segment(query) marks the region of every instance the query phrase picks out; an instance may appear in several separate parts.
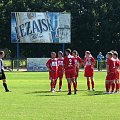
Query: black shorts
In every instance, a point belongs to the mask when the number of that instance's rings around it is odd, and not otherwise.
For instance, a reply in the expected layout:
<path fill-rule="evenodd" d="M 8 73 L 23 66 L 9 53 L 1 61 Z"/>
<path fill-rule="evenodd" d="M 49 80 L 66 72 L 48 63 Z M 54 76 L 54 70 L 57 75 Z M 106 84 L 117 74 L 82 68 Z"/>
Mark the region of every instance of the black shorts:
<path fill-rule="evenodd" d="M 6 78 L 3 68 L 1 71 L 2 77 L 1 75 L 0 80 L 6 79 Z"/>

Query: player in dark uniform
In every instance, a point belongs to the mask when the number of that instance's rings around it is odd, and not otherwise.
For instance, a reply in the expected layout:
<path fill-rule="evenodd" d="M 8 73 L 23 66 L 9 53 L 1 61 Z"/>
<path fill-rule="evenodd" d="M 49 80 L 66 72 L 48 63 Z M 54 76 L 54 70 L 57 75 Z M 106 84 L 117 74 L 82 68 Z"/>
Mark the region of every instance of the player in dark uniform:
<path fill-rule="evenodd" d="M 4 81 L 3 82 L 3 85 L 5 89 L 5 92 L 11 92 L 8 88 L 7 86 L 5 72 L 4 74 L 3 65 L 2 58 L 4 58 L 5 54 L 4 55 L 4 51 L 0 51 L 0 80 Z"/>

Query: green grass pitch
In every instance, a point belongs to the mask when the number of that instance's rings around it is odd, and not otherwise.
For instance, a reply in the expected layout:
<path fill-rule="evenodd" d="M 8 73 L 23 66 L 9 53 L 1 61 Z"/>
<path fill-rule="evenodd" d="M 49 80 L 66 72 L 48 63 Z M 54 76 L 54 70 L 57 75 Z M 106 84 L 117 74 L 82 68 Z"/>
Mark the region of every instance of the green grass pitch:
<path fill-rule="evenodd" d="M 106 74 L 105 72 L 96 72 L 95 75 L 95 86 L 96 92 L 88 91 L 87 90 L 86 84 L 86 80 L 83 76 L 83 72 L 80 72 L 78 80 L 79 81 L 78 86 L 79 92 L 78 90 L 77 95 L 71 94 L 73 95 L 67 96 L 67 83 L 64 77 L 63 82 L 63 92 L 59 92 L 53 93 L 49 92 L 50 89 L 48 77 L 48 73 L 46 72 L 6 72 L 8 86 L 13 91 L 10 93 L 5 93 L 3 88 L 2 86 L 2 82 L 1 80 L 0 91 L 0 120 L 119 120 L 120 118 L 120 94 L 118 94 L 104 95 L 103 93 L 105 89 L 104 87 L 104 83 Z M 56 90 L 58 90 L 58 83 L 57 86 Z"/>

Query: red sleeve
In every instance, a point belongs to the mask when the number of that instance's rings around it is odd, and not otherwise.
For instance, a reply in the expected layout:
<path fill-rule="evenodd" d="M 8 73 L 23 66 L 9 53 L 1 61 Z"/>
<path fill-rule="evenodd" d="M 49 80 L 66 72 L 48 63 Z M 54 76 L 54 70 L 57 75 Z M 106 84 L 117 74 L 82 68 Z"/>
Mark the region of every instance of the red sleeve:
<path fill-rule="evenodd" d="M 117 61 L 116 66 L 117 67 L 119 67 L 120 65 Z"/>
<path fill-rule="evenodd" d="M 116 63 L 116 67 L 119 67 L 120 66 L 120 62 L 119 59 Z"/>
<path fill-rule="evenodd" d="M 83 65 L 87 64 L 86 63 L 86 58 L 84 56 L 84 60 Z"/>
<path fill-rule="evenodd" d="M 95 60 L 92 56 L 91 61 L 95 63 Z"/>
<path fill-rule="evenodd" d="M 107 65 L 110 65 L 110 60 L 108 59 L 107 61 Z"/>
<path fill-rule="evenodd" d="M 46 64 L 47 67 L 50 67 L 51 59 L 49 59 Z"/>
<path fill-rule="evenodd" d="M 73 58 L 73 62 L 72 60 L 73 65 L 75 65 L 75 58 Z"/>
<path fill-rule="evenodd" d="M 64 57 L 63 64 L 65 64 L 65 59 Z"/>
<path fill-rule="evenodd" d="M 95 63 L 96 63 L 94 58 L 92 56 L 91 60 L 94 64 L 93 65 L 95 65 Z"/>
<path fill-rule="evenodd" d="M 79 56 L 78 59 L 78 60 L 80 64 L 82 64 L 82 60 Z"/>
<path fill-rule="evenodd" d="M 67 57 L 64 57 L 63 63 L 66 64 Z"/>

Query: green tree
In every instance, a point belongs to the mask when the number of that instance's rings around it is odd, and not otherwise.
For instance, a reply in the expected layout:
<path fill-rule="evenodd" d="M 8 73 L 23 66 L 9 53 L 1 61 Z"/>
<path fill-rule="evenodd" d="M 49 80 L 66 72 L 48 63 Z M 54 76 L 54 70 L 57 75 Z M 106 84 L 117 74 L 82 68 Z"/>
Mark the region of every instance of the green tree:
<path fill-rule="evenodd" d="M 52 12 L 54 11 L 58 12 L 58 11 L 62 12 L 64 11 L 71 12 L 71 25 L 72 43 L 70 44 L 65 44 L 66 48 L 69 47 L 73 49 L 77 49 L 81 56 L 83 57 L 84 53 L 85 50 L 89 50 L 92 51 L 93 55 L 95 56 L 97 55 L 99 51 L 106 52 L 112 49 L 119 51 L 120 41 L 120 1 L 118 0 L 66 0 L 1 0 L 0 5 L 0 48 L 7 48 L 11 50 L 13 58 L 14 57 L 16 56 L 16 44 L 12 44 L 10 41 L 11 31 L 11 12 L 18 12 L 30 11 L 41 12 L 48 11 Z M 20 44 L 20 56 L 23 57 L 36 57 L 49 56 L 49 52 L 54 50 L 55 51 L 61 50 L 62 49 L 62 45 L 54 44 Z M 36 48 L 37 50 L 39 52 L 36 52 Z"/>

